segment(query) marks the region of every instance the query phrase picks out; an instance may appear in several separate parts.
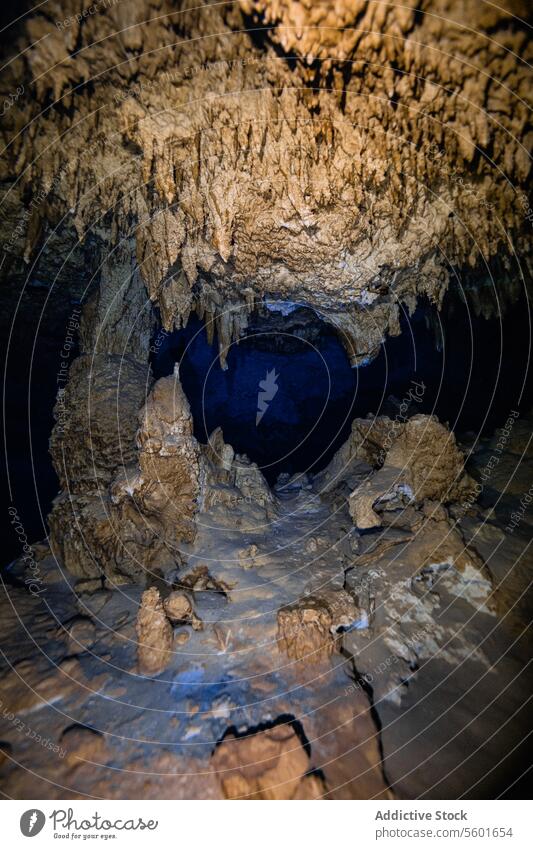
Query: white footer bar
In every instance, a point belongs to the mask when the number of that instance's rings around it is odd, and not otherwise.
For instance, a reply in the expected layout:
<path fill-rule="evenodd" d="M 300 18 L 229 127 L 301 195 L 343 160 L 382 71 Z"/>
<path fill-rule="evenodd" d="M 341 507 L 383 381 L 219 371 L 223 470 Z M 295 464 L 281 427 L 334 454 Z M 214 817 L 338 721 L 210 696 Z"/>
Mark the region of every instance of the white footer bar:
<path fill-rule="evenodd" d="M 35 848 L 76 844 L 97 846 L 178 848 L 183 845 L 221 849 L 283 849 L 287 847 L 341 847 L 345 849 L 367 849 L 368 845 L 396 847 L 469 847 L 486 846 L 519 849 L 533 846 L 529 803 L 520 801 L 479 801 L 387 802 L 365 801 L 318 802 L 198 801 L 41 801 L 4 801 L 1 808 L 2 844 L 7 847 L 30 846 Z"/>

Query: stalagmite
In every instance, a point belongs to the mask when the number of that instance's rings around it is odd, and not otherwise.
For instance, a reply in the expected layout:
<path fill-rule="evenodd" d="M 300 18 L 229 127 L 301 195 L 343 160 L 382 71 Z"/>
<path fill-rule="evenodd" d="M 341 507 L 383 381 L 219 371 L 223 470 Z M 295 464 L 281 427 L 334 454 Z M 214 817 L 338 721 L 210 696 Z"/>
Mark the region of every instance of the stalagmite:
<path fill-rule="evenodd" d="M 143 593 L 141 604 L 137 618 L 136 629 L 138 644 L 137 652 L 138 656 L 139 672 L 143 675 L 157 675 L 165 669 L 172 656 L 173 634 L 172 628 L 166 616 L 161 598 L 158 590 L 152 587 Z"/>

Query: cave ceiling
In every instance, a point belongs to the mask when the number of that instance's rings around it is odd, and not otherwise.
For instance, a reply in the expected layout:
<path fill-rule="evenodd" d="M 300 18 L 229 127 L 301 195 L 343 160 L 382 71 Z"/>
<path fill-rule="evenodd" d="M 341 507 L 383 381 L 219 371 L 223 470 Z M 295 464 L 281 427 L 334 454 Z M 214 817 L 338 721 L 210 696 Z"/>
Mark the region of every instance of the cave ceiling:
<path fill-rule="evenodd" d="M 20 22 L 18 53 L 2 82 L 6 92 L 22 81 L 38 98 L 22 98 L 4 118 L 3 203 L 9 231 L 10 211 L 23 201 L 28 214 L 6 248 L 29 261 L 57 231 L 70 231 L 72 241 L 91 239 L 106 252 L 131 252 L 152 302 L 159 307 L 165 328 L 184 323 L 192 309 L 213 319 L 224 341 L 237 337 L 255 300 L 264 296 L 310 305 L 331 321 L 348 341 L 354 365 L 375 353 L 386 331 L 399 333 L 398 305 L 425 295 L 438 306 L 457 269 L 479 269 L 491 276 L 497 258 L 499 272 L 523 283 L 528 278 L 527 195 L 532 131 L 529 122 L 532 47 L 519 20 L 527 14 L 527 2 L 507 2 L 504 6 L 443 0 L 408 0 L 399 7 L 391 3 L 341 0 L 337 3 L 246 0 L 203 4 L 165 0 L 138 0 L 134 5 L 106 0 L 106 8 L 81 17 L 75 0 L 47 3 Z"/>

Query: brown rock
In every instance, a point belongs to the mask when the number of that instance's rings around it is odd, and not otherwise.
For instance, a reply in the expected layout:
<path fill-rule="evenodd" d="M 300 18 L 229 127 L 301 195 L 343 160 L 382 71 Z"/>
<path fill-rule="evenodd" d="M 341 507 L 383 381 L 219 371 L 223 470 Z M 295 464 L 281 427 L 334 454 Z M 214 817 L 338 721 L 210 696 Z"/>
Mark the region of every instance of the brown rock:
<path fill-rule="evenodd" d="M 140 425 L 137 436 L 137 443 L 139 450 L 137 475 L 126 483 L 122 480 L 116 482 L 111 493 L 116 504 L 131 499 L 140 511 L 149 517 L 155 515 L 164 528 L 164 539 L 171 546 L 183 540 L 191 541 L 195 534 L 193 518 L 197 508 L 196 501 L 199 495 L 199 447 L 193 435 L 193 424 L 189 404 L 178 379 L 176 375 L 158 380 L 139 416 Z"/>
<path fill-rule="evenodd" d="M 55 409 L 56 423 L 50 441 L 50 452 L 62 488 L 72 494 L 95 494 L 106 490 L 117 470 L 132 463 L 136 457 L 135 440 L 138 413 L 143 404 L 149 385 L 149 373 L 147 367 L 126 356 L 99 354 L 95 356 L 81 356 L 74 360 L 69 370 L 67 387 L 58 397 Z"/>
<path fill-rule="evenodd" d="M 191 602 L 185 594 L 174 591 L 163 602 L 164 609 L 168 619 L 175 624 L 187 618 L 189 618 L 193 610 Z"/>
<path fill-rule="evenodd" d="M 95 642 L 96 634 L 96 629 L 92 622 L 88 619 L 80 619 L 72 624 L 68 632 L 68 648 L 69 654 L 74 655 L 81 654 L 90 649 Z"/>
<path fill-rule="evenodd" d="M 224 581 L 214 578 L 210 573 L 207 565 L 198 565 L 189 572 L 180 577 L 176 584 L 180 588 L 188 589 L 194 592 L 210 591 L 226 595 L 231 588 L 229 584 Z"/>
<path fill-rule="evenodd" d="M 59 692 L 73 703 L 86 697 L 87 682 L 77 658 L 66 658 L 58 666 L 39 665 L 32 659 L 26 659 L 15 665 L 3 675 L 0 682 L 2 691 L 3 708 L 21 716 L 40 710 L 43 706 L 54 703 Z M 98 679 L 94 677 L 95 686 Z"/>
<path fill-rule="evenodd" d="M 496 257 L 507 233 L 520 234 L 524 217 L 522 191 L 529 174 L 527 93 L 531 86 L 528 34 L 513 15 L 525 18 L 527 5 L 458 4 L 443 0 L 397 6 L 366 1 L 324 2 L 245 0 L 230 6 L 215 4 L 179 9 L 180 29 L 195 51 L 157 51 L 157 45 L 172 43 L 175 9 L 172 0 L 137 0 L 132 31 L 122 35 L 120 44 L 110 37 L 119 25 L 120 7 L 59 32 L 38 8 L 25 17 L 5 81 L 5 91 L 15 91 L 18 83 L 36 79 L 37 99 L 22 98 L 6 117 L 6 132 L 18 140 L 3 158 L 1 180 L 18 179 L 22 199 L 45 187 L 48 201 L 35 204 L 24 231 L 9 247 L 29 260 L 45 219 L 50 223 L 71 209 L 70 222 L 81 236 L 107 211 L 114 241 L 120 243 L 135 218 L 136 260 L 152 301 L 159 306 L 166 330 L 182 323 L 194 308 L 218 329 L 221 350 L 244 329 L 252 300 L 270 292 L 318 307 L 340 331 L 355 363 L 376 355 L 385 332 L 398 332 L 398 303 L 425 293 L 439 306 L 447 284 L 447 266 L 475 265 L 478 255 Z M 76 123 L 64 134 L 62 109 L 55 107 L 40 115 L 39 100 L 54 103 L 67 91 L 75 93 Z M 251 14 L 270 35 L 261 44 L 245 29 Z M 51 20 L 77 12 L 75 2 L 52 3 Z M 141 312 L 127 285 L 123 294 L 126 317 Z M 104 298 L 92 306 L 97 318 L 115 306 Z M 39 115 L 40 134 L 19 133 Z M 113 325 L 101 335 L 106 349 L 114 347 Z M 121 293 L 106 264 L 103 284 Z M 473 287 L 478 309 L 483 309 L 482 286 Z M 120 343 L 127 344 L 126 322 L 115 334 Z M 135 62 L 125 64 L 123 50 L 135 51 Z M 278 49 L 295 58 L 291 63 L 279 61 Z M 91 74 L 106 84 L 86 87 Z"/>
<path fill-rule="evenodd" d="M 329 658 L 335 649 L 337 628 L 347 627 L 360 617 L 360 612 L 352 596 L 346 590 L 324 590 L 318 594 L 305 597 L 295 604 L 280 609 L 277 614 L 278 628 L 278 648 L 294 660 L 304 660 L 309 663 L 317 663 Z"/>
<path fill-rule="evenodd" d="M 381 468 L 358 486 L 350 496 L 348 508 L 357 528 L 366 529 L 380 526 L 383 522 L 378 514 L 380 510 L 403 508 L 410 504 L 418 504 L 427 500 L 444 504 L 473 497 L 477 491 L 475 483 L 464 471 L 464 458 L 457 446 L 454 435 L 433 416 L 417 415 L 403 423 L 387 420 L 381 422 L 374 435 L 384 440 L 380 448 L 374 440 L 372 446 L 380 449 L 374 456 L 374 462 L 383 457 L 383 464 Z M 372 422 L 368 421 L 368 434 L 372 431 Z M 368 447 L 363 447 L 363 452 L 368 451 Z M 389 421 L 388 430 L 385 424 Z M 359 421 L 355 429 L 359 429 Z M 365 436 L 363 444 L 368 440 Z"/>
<path fill-rule="evenodd" d="M 172 624 L 179 624 L 190 623 L 194 630 L 201 630 L 203 626 L 201 621 L 197 616 L 194 611 L 192 603 L 186 594 L 182 592 L 174 591 L 163 601 L 165 613 Z"/>
<path fill-rule="evenodd" d="M 82 577 L 95 578 L 106 574 L 111 587 L 128 579 L 141 583 L 146 583 L 146 577 L 165 562 L 170 566 L 179 556 L 180 541 L 193 539 L 195 532 L 194 518 L 199 494 L 199 449 L 192 432 L 192 420 L 188 403 L 176 376 L 156 382 L 143 409 L 135 417 L 141 423 L 136 436 L 137 451 L 132 447 L 122 457 L 136 460 L 135 464 L 122 467 L 108 486 L 100 493 L 84 491 L 74 497 L 69 493 L 60 494 L 56 500 L 50 518 L 52 550 L 59 555 L 69 571 Z M 77 468 L 81 490 L 88 482 L 84 474 L 90 462 L 82 440 L 80 460 Z M 118 457 L 113 454 L 114 459 L 100 465 L 107 471 L 98 478 L 102 486 Z M 132 419 L 133 406 L 121 411 L 121 416 Z M 112 399 L 103 396 L 102 406 L 113 407 Z M 101 419 L 101 439 L 105 443 L 106 424 Z M 117 414 L 111 411 L 108 415 L 108 425 Z M 111 429 L 109 439 L 113 445 L 113 433 Z M 108 367 L 113 358 L 105 358 Z M 130 436 L 134 433 L 129 422 Z M 71 405 L 76 400 L 72 394 Z"/>
<path fill-rule="evenodd" d="M 217 747 L 211 759 L 211 764 L 222 786 L 224 796 L 228 799 L 242 798 L 272 800 L 317 798 L 325 792 L 324 784 L 318 777 L 306 775 L 310 768 L 309 757 L 298 736 L 290 724 L 279 724 L 271 728 L 242 736 L 228 734 Z"/>
<path fill-rule="evenodd" d="M 203 500 L 206 506 L 220 503 L 230 508 L 245 503 L 254 503 L 264 508 L 272 504 L 273 496 L 267 482 L 257 465 L 241 455 L 236 456 L 232 446 L 224 442 L 222 428 L 217 428 L 210 436 L 206 447 L 202 446 L 203 488 Z"/>
<path fill-rule="evenodd" d="M 139 669 L 140 673 L 147 676 L 156 675 L 164 670 L 172 658 L 173 640 L 173 630 L 165 614 L 160 594 L 156 588 L 150 588 L 143 593 L 137 618 L 136 629 L 138 644 L 137 652 Z"/>
<path fill-rule="evenodd" d="M 434 416 L 416 415 L 407 421 L 388 455 L 386 462 L 406 471 L 406 482 L 412 490 L 414 498 L 418 502 L 428 499 L 438 501 L 444 504 L 468 498 L 475 490 L 474 481 L 464 472 L 464 458 L 456 443 L 454 434 Z"/>

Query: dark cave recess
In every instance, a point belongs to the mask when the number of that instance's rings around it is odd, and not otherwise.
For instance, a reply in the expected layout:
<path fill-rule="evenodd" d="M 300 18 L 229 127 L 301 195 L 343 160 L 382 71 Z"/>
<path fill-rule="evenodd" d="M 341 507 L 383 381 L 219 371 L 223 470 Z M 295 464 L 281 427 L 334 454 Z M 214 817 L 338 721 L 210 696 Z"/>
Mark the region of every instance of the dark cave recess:
<path fill-rule="evenodd" d="M 400 336 L 387 338 L 377 358 L 367 366 L 352 369 L 336 331 L 309 309 L 299 307 L 286 315 L 263 308 L 252 315 L 246 334 L 228 348 L 226 372 L 220 368 L 217 335 L 209 345 L 205 326 L 194 316 L 184 329 L 166 334 L 160 330 L 153 339 L 152 366 L 156 378 L 170 374 L 178 362 L 180 378 L 191 405 L 197 439 L 205 443 L 215 428 L 221 426 L 227 443 L 256 462 L 272 485 L 280 473 L 316 472 L 325 467 L 348 436 L 353 418 L 373 414 L 396 415 L 414 383 L 424 388 L 416 393 L 421 400 L 411 404 L 410 412 L 434 413 L 457 433 L 487 434 L 504 423 L 511 410 L 528 410 L 533 396 L 528 370 L 530 335 L 530 314 L 525 298 L 509 307 L 502 318 L 487 319 L 475 316 L 462 299 L 449 295 L 440 314 L 423 301 L 411 316 L 402 308 Z"/>
<path fill-rule="evenodd" d="M 386 399 L 393 394 L 400 402 L 416 378 L 427 385 L 419 411 L 436 413 L 441 420 L 448 421 L 458 434 L 468 431 L 487 435 L 505 423 L 511 409 L 528 411 L 533 398 L 529 367 L 530 339 L 530 309 L 525 296 L 507 307 L 502 319 L 475 317 L 462 301 L 450 294 L 446 297 L 440 316 L 427 304 L 421 302 L 413 316 L 402 315 L 402 335 L 386 340 L 378 357 L 369 365 L 353 371 L 332 328 L 311 315 L 303 316 L 273 314 L 271 327 L 283 332 L 261 334 L 230 348 L 226 373 L 219 368 L 217 340 L 209 347 L 201 322 L 193 318 L 185 329 L 168 335 L 152 360 L 155 378 L 171 373 L 175 361 L 181 361 L 181 377 L 192 406 L 197 437 L 204 442 L 215 427 L 222 426 L 226 440 L 238 451 L 265 466 L 264 473 L 272 483 L 280 472 L 292 473 L 310 467 L 315 471 L 323 467 L 348 435 L 353 417 L 379 412 L 394 416 L 398 406 Z M 14 304 L 5 300 L 2 327 L 4 354 L 9 343 L 5 380 L 5 440 L 9 455 L 11 502 L 16 505 L 30 542 L 42 539 L 47 535 L 46 519 L 59 486 L 48 451 L 57 387 L 57 370 L 69 315 L 79 304 L 57 296 L 42 310 L 45 293 L 38 289 L 19 303 L 14 331 L 9 335 Z M 290 370 L 279 371 L 278 390 L 257 428 L 258 385 L 250 379 L 263 380 L 278 346 L 277 355 L 289 362 Z M 312 435 L 282 461 L 286 443 L 290 450 L 308 433 L 323 409 L 328 379 L 322 358 L 313 352 L 312 343 L 335 371 L 332 376 L 330 402 Z M 19 541 L 8 522 L 6 509 L 5 564 L 20 553 Z M 254 356 L 261 354 L 261 367 L 252 364 L 249 375 L 236 376 L 235 362 Z M 202 413 L 202 386 L 211 364 L 209 386 L 220 380 L 212 395 L 207 393 L 205 425 Z M 233 408 L 231 391 L 242 379 L 246 385 L 245 401 Z M 301 356 L 310 360 L 312 371 L 297 366 Z M 290 418 L 291 410 L 308 416 L 303 423 Z M 27 343 L 29 333 L 36 333 L 36 349 Z M 286 442 L 280 446 L 275 435 L 278 431 Z M 316 384 L 310 385 L 310 374 L 318 375 Z M 284 410 L 282 400 L 289 395 L 289 403 Z M 305 341 L 298 337 L 299 332 L 308 335 Z M 271 426 L 278 416 L 278 430 Z M 278 349 L 280 337 L 285 351 Z"/>

